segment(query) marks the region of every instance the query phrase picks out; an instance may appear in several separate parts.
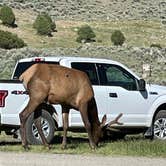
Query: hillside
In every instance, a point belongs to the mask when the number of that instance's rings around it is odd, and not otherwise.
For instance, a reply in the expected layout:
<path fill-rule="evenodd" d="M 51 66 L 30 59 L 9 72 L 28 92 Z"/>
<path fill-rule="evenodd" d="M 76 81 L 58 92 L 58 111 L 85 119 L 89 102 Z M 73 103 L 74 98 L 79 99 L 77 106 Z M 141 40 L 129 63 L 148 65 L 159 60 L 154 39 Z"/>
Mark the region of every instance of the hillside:
<path fill-rule="evenodd" d="M 16 24 L 19 26 L 16 28 L 9 28 L 0 24 L 0 29 L 9 31 L 15 33 L 27 43 L 29 47 L 40 48 L 47 48 L 62 47 L 69 48 L 78 47 L 82 45 L 76 42 L 77 34 L 77 29 L 82 25 L 87 24 L 91 26 L 96 34 L 96 42 L 90 44 L 92 45 L 99 46 L 104 46 L 108 47 L 112 46 L 111 40 L 111 36 L 112 32 L 116 29 L 120 29 L 124 34 L 126 38 L 125 45 L 129 46 L 144 47 L 150 47 L 150 45 L 155 43 L 159 44 L 163 47 L 166 47 L 166 26 L 163 26 L 160 21 L 155 20 L 124 20 L 126 19 L 120 21 L 116 20 L 109 21 L 100 21 L 102 20 L 90 21 L 64 20 L 59 20 L 55 21 L 57 28 L 57 32 L 53 32 L 53 37 L 49 37 L 41 36 L 37 35 L 35 29 L 33 29 L 33 23 L 38 13 L 28 9 L 21 10 L 15 9 L 12 11 L 14 11 L 16 18 Z"/>
<path fill-rule="evenodd" d="M 146 80 L 152 82 L 166 85 L 166 26 L 161 22 L 165 20 L 166 12 L 164 6 L 166 3 L 160 0 L 159 1 L 149 0 L 145 1 L 141 0 L 93 0 L 89 1 L 87 0 L 83 1 L 75 0 L 58 0 L 60 1 L 50 0 L 46 1 L 40 0 L 9 0 L 11 1 L 4 0 L 0 0 L 0 5 L 5 3 L 13 7 L 16 19 L 17 28 L 11 28 L 4 26 L 0 23 L 0 29 L 15 33 L 27 43 L 28 47 L 22 49 L 4 50 L 0 49 L 0 78 L 9 78 L 16 62 L 20 58 L 36 56 L 77 56 L 100 57 L 108 58 L 119 61 L 126 65 L 140 76 L 142 76 L 142 64 L 150 64 L 151 66 L 152 73 L 151 77 L 147 77 Z M 55 21 L 57 26 L 57 32 L 53 32 L 53 37 L 38 36 L 32 26 L 37 14 L 42 11 L 48 11 L 49 13 Z M 96 42 L 84 44 L 77 43 L 76 40 L 78 27 L 85 24 L 87 24 L 91 26 L 96 34 Z M 110 39 L 112 32 L 116 29 L 120 29 L 124 34 L 126 38 L 125 44 L 121 47 L 114 47 Z M 163 49 L 150 48 L 150 44 L 160 44 Z M 151 9 L 153 13 L 147 14 L 150 9 Z"/>

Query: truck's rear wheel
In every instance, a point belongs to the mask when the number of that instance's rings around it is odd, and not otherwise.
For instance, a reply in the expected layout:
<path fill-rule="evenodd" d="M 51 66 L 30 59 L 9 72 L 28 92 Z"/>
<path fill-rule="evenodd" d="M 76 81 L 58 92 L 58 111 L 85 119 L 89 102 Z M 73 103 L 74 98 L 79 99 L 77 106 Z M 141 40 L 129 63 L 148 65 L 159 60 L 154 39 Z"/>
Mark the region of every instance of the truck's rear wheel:
<path fill-rule="evenodd" d="M 55 127 L 55 123 L 54 120 L 49 112 L 43 109 L 41 111 L 40 117 L 41 115 L 41 123 L 43 132 L 46 138 L 48 143 L 50 143 L 52 140 L 54 136 Z M 34 113 L 32 113 L 29 117 L 26 123 L 26 130 L 27 140 L 29 144 L 42 144 L 42 142 L 40 136 L 36 127 L 34 123 Z"/>
<path fill-rule="evenodd" d="M 158 112 L 154 120 L 153 129 L 154 140 L 155 139 L 166 140 L 166 110 L 162 110 Z"/>

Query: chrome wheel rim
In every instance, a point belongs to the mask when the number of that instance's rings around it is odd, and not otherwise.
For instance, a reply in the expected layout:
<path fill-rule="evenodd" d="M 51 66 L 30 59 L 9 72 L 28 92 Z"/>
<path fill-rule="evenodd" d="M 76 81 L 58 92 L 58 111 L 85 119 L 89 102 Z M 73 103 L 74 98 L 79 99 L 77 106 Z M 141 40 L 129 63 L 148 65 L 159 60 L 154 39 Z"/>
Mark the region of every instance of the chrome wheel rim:
<path fill-rule="evenodd" d="M 161 119 L 157 119 L 154 124 L 154 136 L 159 139 L 164 140 L 166 140 L 166 118 L 159 118 Z"/>
<path fill-rule="evenodd" d="M 42 130 L 46 138 L 48 137 L 50 130 L 50 126 L 47 120 L 43 118 L 41 118 L 41 120 Z M 40 136 L 38 132 L 37 128 L 33 122 L 32 127 L 32 131 L 33 135 L 36 139 L 41 140 Z"/>

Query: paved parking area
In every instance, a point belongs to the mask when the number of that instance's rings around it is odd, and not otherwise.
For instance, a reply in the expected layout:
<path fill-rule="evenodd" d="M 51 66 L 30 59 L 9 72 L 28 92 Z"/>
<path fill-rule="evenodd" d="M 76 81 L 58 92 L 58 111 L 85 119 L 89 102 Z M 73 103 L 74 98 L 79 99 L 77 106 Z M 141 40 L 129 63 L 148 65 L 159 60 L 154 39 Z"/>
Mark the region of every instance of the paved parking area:
<path fill-rule="evenodd" d="M 27 152 L 23 153 L 7 152 L 0 152 L 0 166 L 55 166 L 53 165 L 62 166 L 157 166 L 165 166 L 166 164 L 166 159 L 164 158 L 156 158 L 136 157 L 111 157 L 97 156 L 89 155 L 91 156 L 81 155 L 77 155 L 57 154 L 31 153 Z"/>

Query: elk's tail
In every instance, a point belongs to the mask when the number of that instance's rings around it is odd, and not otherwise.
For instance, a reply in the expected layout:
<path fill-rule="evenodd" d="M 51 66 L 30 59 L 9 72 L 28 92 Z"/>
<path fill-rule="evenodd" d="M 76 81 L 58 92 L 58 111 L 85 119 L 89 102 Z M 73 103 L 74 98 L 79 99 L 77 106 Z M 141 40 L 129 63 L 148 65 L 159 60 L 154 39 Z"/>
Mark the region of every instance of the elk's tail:
<path fill-rule="evenodd" d="M 24 72 L 19 78 L 19 79 L 23 84 L 24 88 L 27 89 L 27 83 L 25 81 L 24 76 Z"/>

